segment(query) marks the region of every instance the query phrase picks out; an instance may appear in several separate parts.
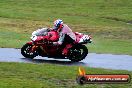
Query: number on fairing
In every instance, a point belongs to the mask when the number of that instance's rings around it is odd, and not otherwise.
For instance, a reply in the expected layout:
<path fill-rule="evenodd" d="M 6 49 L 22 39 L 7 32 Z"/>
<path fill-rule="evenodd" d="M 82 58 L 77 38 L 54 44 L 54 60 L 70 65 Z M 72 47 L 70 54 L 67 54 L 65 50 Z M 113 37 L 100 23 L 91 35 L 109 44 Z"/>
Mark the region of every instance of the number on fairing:
<path fill-rule="evenodd" d="M 38 38 L 36 37 L 38 36 L 34 35 L 30 38 L 34 41 Z"/>

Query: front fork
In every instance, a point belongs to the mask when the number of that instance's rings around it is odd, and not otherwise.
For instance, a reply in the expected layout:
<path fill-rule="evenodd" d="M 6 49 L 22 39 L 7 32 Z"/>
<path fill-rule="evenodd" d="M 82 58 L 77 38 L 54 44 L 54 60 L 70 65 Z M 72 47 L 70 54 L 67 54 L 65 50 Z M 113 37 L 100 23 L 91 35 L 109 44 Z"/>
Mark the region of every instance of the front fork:
<path fill-rule="evenodd" d="M 47 51 L 41 46 L 35 45 L 33 45 L 30 52 L 35 53 L 37 53 L 35 51 L 38 50 L 38 47 L 43 51 L 39 53 L 42 53 L 48 55 Z M 38 52 L 39 51 L 37 51 L 37 52 Z"/>
<path fill-rule="evenodd" d="M 30 52 L 35 52 L 38 47 L 39 46 L 33 45 Z"/>
<path fill-rule="evenodd" d="M 32 45 L 31 49 L 32 50 L 28 51 L 34 53 L 38 47 L 37 45 L 33 45 L 35 44 L 31 41 L 27 43 L 31 45 Z"/>

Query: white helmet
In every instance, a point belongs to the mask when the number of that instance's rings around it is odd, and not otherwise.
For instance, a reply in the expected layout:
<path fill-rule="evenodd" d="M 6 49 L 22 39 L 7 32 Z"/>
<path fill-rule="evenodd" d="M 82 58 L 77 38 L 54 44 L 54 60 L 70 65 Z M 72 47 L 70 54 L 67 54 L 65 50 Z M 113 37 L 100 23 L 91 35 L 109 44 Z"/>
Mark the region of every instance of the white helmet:
<path fill-rule="evenodd" d="M 54 21 L 54 28 L 52 29 L 56 30 L 61 29 L 63 26 L 63 21 L 60 19 L 58 19 Z"/>

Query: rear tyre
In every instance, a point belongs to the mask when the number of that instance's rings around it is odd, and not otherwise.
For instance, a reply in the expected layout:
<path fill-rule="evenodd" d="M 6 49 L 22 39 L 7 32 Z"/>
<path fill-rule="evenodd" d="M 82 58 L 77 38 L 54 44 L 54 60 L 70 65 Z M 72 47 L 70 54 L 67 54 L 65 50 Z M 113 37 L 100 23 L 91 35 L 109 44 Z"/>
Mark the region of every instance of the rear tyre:
<path fill-rule="evenodd" d="M 88 54 L 88 50 L 86 46 L 84 45 L 76 45 L 78 46 L 74 46 L 74 47 L 70 49 L 69 59 L 74 62 L 78 62 L 84 59 L 85 59 L 85 58 L 87 55 Z"/>
<path fill-rule="evenodd" d="M 28 44 L 23 45 L 23 47 L 21 49 L 21 53 L 24 57 L 28 58 L 32 58 L 33 59 L 36 55 L 32 52 L 31 51 L 33 45 L 26 43 Z"/>

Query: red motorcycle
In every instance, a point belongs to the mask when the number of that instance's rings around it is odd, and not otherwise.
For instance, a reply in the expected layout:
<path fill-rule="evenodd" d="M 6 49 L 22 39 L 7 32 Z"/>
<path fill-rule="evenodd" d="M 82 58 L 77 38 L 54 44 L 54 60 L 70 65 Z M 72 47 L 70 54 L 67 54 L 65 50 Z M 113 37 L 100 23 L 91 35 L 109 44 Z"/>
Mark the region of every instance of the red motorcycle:
<path fill-rule="evenodd" d="M 86 57 L 88 53 L 88 49 L 87 48 L 84 44 L 91 43 L 91 37 L 87 35 L 81 33 L 75 32 L 76 37 L 76 41 L 71 43 L 69 41 L 68 35 L 66 36 L 65 37 L 63 44 L 61 46 L 57 46 L 53 45 L 52 41 L 53 42 L 54 42 L 58 41 L 59 37 L 58 33 L 55 31 L 48 31 L 46 35 L 40 36 L 33 35 L 31 38 L 31 41 L 26 43 L 21 49 L 21 53 L 24 57 L 29 58 L 33 58 L 37 56 L 47 57 L 51 57 L 59 59 L 68 59 L 74 62 L 77 62 L 82 60 Z M 66 49 L 67 48 L 68 52 L 67 50 L 67 55 L 63 55 L 62 53 L 65 47 Z"/>

